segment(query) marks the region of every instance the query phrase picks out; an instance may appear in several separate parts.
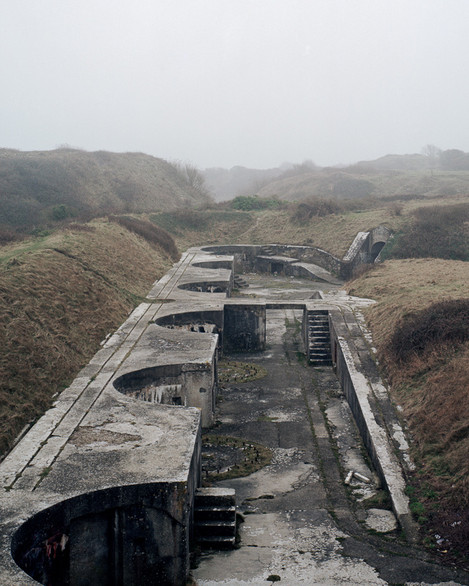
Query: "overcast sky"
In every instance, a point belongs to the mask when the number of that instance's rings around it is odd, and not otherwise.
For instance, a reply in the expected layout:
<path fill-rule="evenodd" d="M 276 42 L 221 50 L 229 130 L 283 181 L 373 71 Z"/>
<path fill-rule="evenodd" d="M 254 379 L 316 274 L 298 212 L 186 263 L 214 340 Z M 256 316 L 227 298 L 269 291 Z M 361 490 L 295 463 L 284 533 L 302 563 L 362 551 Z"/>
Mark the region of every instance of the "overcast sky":
<path fill-rule="evenodd" d="M 427 144 L 469 151 L 469 0 L 0 0 L 0 146 L 25 150 L 48 150 L 64 144 L 89 150 L 140 151 L 167 159 L 188 161 L 200 167 L 243 165 L 260 169 L 310 159 L 320 165 L 348 163 L 392 153 L 417 153 Z"/>

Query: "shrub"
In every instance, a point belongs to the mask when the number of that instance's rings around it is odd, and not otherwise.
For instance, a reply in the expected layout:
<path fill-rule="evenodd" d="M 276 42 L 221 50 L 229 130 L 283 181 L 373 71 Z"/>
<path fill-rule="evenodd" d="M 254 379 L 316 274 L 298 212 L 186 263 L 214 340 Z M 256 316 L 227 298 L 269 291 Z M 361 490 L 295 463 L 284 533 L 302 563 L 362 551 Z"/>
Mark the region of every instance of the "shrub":
<path fill-rule="evenodd" d="M 428 257 L 468 261 L 469 257 L 469 229 L 467 223 L 469 219 L 469 204 L 459 204 L 450 206 L 435 206 L 419 208 L 413 212 L 414 220 L 407 229 L 398 234 L 387 254 L 391 258 L 424 258 Z"/>
<path fill-rule="evenodd" d="M 238 196 L 233 199 L 231 203 L 231 208 L 238 210 L 250 211 L 255 210 L 270 209 L 280 207 L 281 203 L 279 200 L 275 199 L 260 198 L 256 195 L 251 196 Z"/>
<path fill-rule="evenodd" d="M 53 206 L 51 214 L 53 221 L 59 221 L 64 220 L 75 215 L 74 210 L 68 206 L 64 204 L 60 204 Z"/>
<path fill-rule="evenodd" d="M 179 257 L 179 252 L 175 243 L 171 235 L 162 228 L 148 221 L 143 220 L 127 216 L 109 216 L 109 220 L 117 223 L 130 231 L 139 235 L 152 244 L 160 247 L 168 253 L 173 260 L 177 260 Z"/>
<path fill-rule="evenodd" d="M 340 213 L 343 209 L 340 203 L 334 199 L 311 198 L 303 202 L 297 203 L 290 217 L 292 221 L 299 223 L 305 223 L 313 217 L 322 217 L 333 214 Z"/>
<path fill-rule="evenodd" d="M 457 299 L 444 301 L 436 303 L 427 308 L 404 317 L 397 326 L 389 342 L 389 351 L 398 362 L 403 363 L 415 356 L 421 356 L 428 350 L 436 346 L 448 345 L 455 347 L 469 340 L 469 299 Z"/>
<path fill-rule="evenodd" d="M 21 239 L 21 235 L 15 230 L 11 228 L 8 226 L 0 226 L 0 245 L 10 243 L 8 242 L 13 242 L 18 240 Z"/>

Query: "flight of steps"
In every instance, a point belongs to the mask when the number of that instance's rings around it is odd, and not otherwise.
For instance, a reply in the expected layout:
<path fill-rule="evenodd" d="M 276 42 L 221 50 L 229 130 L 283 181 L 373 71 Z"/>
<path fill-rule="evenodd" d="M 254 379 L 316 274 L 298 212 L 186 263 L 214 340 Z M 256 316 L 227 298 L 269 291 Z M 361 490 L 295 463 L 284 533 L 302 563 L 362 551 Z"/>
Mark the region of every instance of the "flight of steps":
<path fill-rule="evenodd" d="M 326 310 L 309 311 L 307 318 L 308 336 L 307 340 L 308 350 L 308 358 L 310 363 L 314 366 L 328 366 L 332 365 L 328 311 Z"/>
<path fill-rule="evenodd" d="M 234 548 L 236 536 L 236 516 L 235 493 L 235 489 L 215 488 L 198 488 L 195 494 L 194 519 L 195 539 L 201 547 L 216 549 Z"/>
<path fill-rule="evenodd" d="M 275 250 L 271 247 L 273 246 L 263 246 L 261 249 L 261 256 L 275 256 Z"/>
<path fill-rule="evenodd" d="M 238 289 L 246 288 L 249 286 L 247 282 L 240 276 L 239 275 L 235 275 L 234 278 L 234 287 Z"/>

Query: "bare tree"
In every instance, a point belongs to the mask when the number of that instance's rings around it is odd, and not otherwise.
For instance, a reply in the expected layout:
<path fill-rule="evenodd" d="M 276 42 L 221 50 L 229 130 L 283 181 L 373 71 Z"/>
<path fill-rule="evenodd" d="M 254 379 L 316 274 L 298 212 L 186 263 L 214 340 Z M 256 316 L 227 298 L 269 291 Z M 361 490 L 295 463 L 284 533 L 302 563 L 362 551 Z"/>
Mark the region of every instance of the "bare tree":
<path fill-rule="evenodd" d="M 191 163 L 187 162 L 176 161 L 172 163 L 190 187 L 197 193 L 205 198 L 211 198 L 203 175 L 196 166 Z"/>
<path fill-rule="evenodd" d="M 432 176 L 434 169 L 438 166 L 439 158 L 441 153 L 441 149 L 436 146 L 432 144 L 426 144 L 422 149 L 422 154 L 426 157 L 428 162 L 428 167 L 430 168 Z"/>

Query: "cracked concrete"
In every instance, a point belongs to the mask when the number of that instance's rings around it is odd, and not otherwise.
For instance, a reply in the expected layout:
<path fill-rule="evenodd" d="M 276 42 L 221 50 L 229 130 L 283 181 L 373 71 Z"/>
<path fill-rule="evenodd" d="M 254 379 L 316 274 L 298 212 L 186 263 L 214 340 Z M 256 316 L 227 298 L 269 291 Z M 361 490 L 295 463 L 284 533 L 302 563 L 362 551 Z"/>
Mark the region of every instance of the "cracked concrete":
<path fill-rule="evenodd" d="M 338 584 L 360 585 L 415 584 L 469 584 L 465 579 L 453 583 L 454 573 L 431 562 L 423 551 L 409 547 L 398 531 L 395 517 L 390 510 L 365 507 L 363 501 L 381 488 L 368 458 L 344 395 L 331 369 L 306 367 L 297 361 L 299 312 L 286 309 L 267 311 L 267 351 L 261 354 L 237 355 L 236 359 L 261 363 L 269 371 L 266 378 L 242 384 L 225 385 L 217 414 L 217 434 L 241 437 L 264 444 L 274 451 L 271 464 L 247 477 L 221 481 L 220 486 L 236 488 L 237 508 L 243 520 L 239 527 L 239 550 L 202 553 L 191 573 L 197 586 L 261 585 L 271 583 L 274 578 L 281 584 L 292 586 L 299 584 L 334 586 Z M 345 489 L 344 478 L 347 470 L 354 470 L 371 479 L 371 483 L 364 483 L 354 478 L 349 489 Z M 269 289 L 262 277 L 253 277 L 258 292 L 265 296 Z M 320 445 L 329 444 L 336 455 L 331 455 Z M 277 296 L 276 279 L 272 279 L 273 295 Z M 308 420 L 304 400 L 308 402 L 311 416 Z M 329 474 L 333 467 L 338 474 Z M 245 290 L 252 294 L 253 287 Z"/>
<path fill-rule="evenodd" d="M 405 583 L 434 584 L 457 578 L 449 569 L 435 566 L 426 554 L 402 541 L 398 530 L 386 528 L 387 538 L 378 537 L 376 519 L 390 514 L 368 512 L 361 501 L 379 488 L 348 407 L 357 397 L 370 421 L 361 425 L 372 430 L 375 461 L 396 464 L 387 438 L 394 437 L 396 449 L 406 452 L 405 436 L 389 409 L 387 391 L 380 382 L 369 353 L 359 309 L 372 301 L 350 297 L 339 291 L 331 276 L 319 283 L 311 280 L 313 263 L 286 263 L 306 271 L 310 279 L 247 276 L 252 285 L 241 299 L 226 299 L 232 284 L 232 256 L 208 254 L 193 248 L 153 288 L 146 303 L 141 304 L 115 334 L 108 336 L 93 359 L 0 465 L 1 493 L 0 584 L 35 584 L 12 560 L 12 541 L 17 534 L 25 558 L 55 532 L 60 521 L 62 530 L 74 532 L 75 557 L 71 567 L 81 581 L 80 558 L 86 549 L 88 526 L 100 529 L 103 541 L 111 534 L 123 539 L 123 533 L 113 533 L 123 520 L 148 519 L 150 523 L 136 524 L 137 532 L 164 524 L 167 533 L 153 532 L 149 537 L 148 561 L 159 563 L 154 549 L 172 544 L 180 549 L 179 576 L 173 583 L 181 583 L 187 567 L 192 492 L 199 482 L 200 422 L 212 423 L 218 342 L 226 333 L 227 318 L 234 335 L 242 337 L 245 322 L 253 325 L 245 345 L 263 349 L 264 316 L 267 308 L 269 335 L 267 350 L 244 357 L 269 366 L 267 378 L 229 387 L 220 406 L 220 427 L 214 431 L 248 438 L 272 449 L 272 463 L 247 478 L 224 482 L 237 488 L 238 507 L 245 517 L 240 529 L 241 549 L 204 556 L 194 574 L 201 584 L 262 584 L 277 575 L 284 584 L 401 584 Z M 332 369 L 311 369 L 298 361 L 301 350 L 299 336 L 302 311 L 319 307 L 330 315 L 340 367 L 357 387 L 347 402 Z M 148 398 L 165 390 L 186 391 L 173 405 L 152 403 Z M 343 479 L 349 468 L 373 480 L 369 484 L 354 476 L 346 489 Z M 397 482 L 388 486 L 402 495 L 402 479 L 396 467 Z M 150 522 L 160 509 L 170 515 Z M 143 392 L 150 384 L 160 390 L 156 394 Z M 89 577 L 100 563 L 89 562 Z M 385 422 L 375 418 L 380 411 L 386 414 Z M 155 581 L 153 565 L 145 571 Z M 292 253 L 303 247 L 281 247 Z M 469 583 L 461 573 L 457 584 Z M 170 517 L 175 525 L 165 525 Z M 365 526 L 374 523 L 372 532 Z"/>

